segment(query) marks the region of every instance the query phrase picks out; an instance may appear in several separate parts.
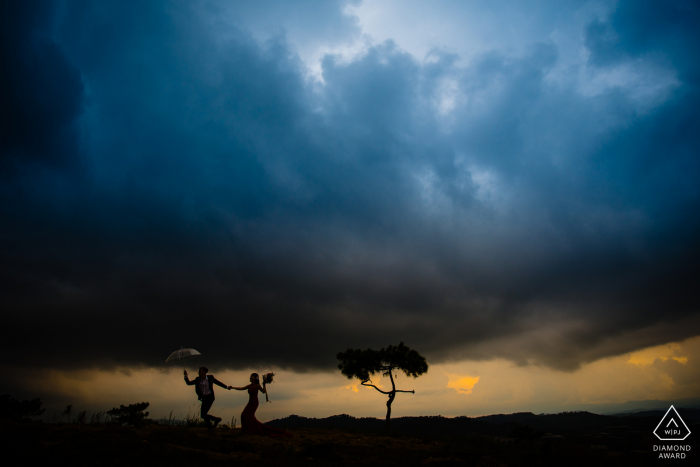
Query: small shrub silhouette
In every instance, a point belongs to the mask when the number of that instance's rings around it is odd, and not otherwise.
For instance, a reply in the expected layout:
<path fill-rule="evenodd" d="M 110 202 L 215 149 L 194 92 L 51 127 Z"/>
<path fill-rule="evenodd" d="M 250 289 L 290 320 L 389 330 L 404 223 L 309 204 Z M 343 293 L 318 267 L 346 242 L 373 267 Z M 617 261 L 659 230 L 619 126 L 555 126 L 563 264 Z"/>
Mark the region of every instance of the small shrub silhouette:
<path fill-rule="evenodd" d="M 131 426 L 137 426 L 142 424 L 144 420 L 149 414 L 149 412 L 143 412 L 150 404 L 146 401 L 141 403 L 131 404 L 127 406 L 122 405 L 118 408 L 114 408 L 106 412 L 111 416 L 112 420 L 120 424 L 127 424 Z"/>
<path fill-rule="evenodd" d="M 0 419 L 27 420 L 39 416 L 44 413 L 45 409 L 41 409 L 42 402 L 40 398 L 20 401 L 11 397 L 10 395 L 0 395 Z"/>
<path fill-rule="evenodd" d="M 65 410 L 62 413 L 59 418 L 59 419 L 63 417 L 64 416 L 66 416 L 69 422 L 71 421 L 71 417 L 72 409 L 73 405 L 72 404 L 68 404 L 70 405 L 67 405 Z"/>

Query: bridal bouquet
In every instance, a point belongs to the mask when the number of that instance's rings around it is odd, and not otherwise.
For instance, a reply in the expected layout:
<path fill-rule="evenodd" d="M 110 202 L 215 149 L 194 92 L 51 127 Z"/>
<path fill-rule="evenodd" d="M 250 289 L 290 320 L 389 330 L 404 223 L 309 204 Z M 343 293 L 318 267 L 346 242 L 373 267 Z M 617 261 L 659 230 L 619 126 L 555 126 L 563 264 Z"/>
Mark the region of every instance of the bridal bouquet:
<path fill-rule="evenodd" d="M 271 372 L 264 375 L 263 376 L 263 383 L 265 384 L 269 384 L 273 382 L 273 378 L 275 375 L 275 374 Z"/>

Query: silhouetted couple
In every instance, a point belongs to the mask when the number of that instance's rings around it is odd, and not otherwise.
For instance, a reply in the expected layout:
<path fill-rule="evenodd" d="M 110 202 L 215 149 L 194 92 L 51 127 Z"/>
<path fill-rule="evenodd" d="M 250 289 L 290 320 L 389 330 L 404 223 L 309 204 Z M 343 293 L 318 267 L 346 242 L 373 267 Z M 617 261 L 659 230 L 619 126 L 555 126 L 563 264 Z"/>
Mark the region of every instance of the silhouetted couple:
<path fill-rule="evenodd" d="M 227 386 L 215 379 L 213 375 L 207 375 L 208 369 L 202 366 L 199 370 L 199 376 L 190 382 L 185 371 L 185 380 L 188 385 L 195 385 L 195 389 L 198 396 L 202 402 L 201 417 L 209 427 L 214 420 L 214 428 L 220 423 L 221 418 L 209 415 L 208 413 L 214 401 L 213 383 L 229 390 L 233 389 L 238 390 L 247 390 L 249 395 L 249 400 L 241 415 L 241 424 L 243 433 L 273 437 L 290 437 L 294 435 L 283 430 L 267 426 L 257 420 L 255 413 L 259 405 L 258 396 L 258 391 L 267 394 L 265 381 L 261 386 L 259 380 L 259 376 L 256 372 L 250 375 L 250 384 L 243 387 L 239 387 Z"/>

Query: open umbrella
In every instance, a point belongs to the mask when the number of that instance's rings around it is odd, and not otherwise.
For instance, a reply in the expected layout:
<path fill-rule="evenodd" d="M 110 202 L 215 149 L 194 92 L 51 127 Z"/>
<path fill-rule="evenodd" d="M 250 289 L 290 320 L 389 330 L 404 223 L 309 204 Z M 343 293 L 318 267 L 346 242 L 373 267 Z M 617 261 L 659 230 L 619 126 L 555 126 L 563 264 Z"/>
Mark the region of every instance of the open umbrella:
<path fill-rule="evenodd" d="M 166 363 L 174 362 L 176 361 L 178 362 L 183 361 L 183 371 L 185 367 L 185 360 L 200 356 L 202 354 L 195 349 L 189 348 L 185 349 L 181 347 L 181 349 L 174 352 L 170 354 L 170 356 L 166 359 Z"/>

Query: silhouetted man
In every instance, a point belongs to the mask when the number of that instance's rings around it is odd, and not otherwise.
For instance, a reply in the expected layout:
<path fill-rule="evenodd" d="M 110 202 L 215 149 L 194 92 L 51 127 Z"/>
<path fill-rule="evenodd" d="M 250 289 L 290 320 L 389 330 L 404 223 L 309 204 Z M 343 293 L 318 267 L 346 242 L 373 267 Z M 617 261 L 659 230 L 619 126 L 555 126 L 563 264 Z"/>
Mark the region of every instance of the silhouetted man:
<path fill-rule="evenodd" d="M 184 372 L 184 378 L 187 385 L 195 385 L 195 390 L 199 400 L 201 400 L 201 418 L 204 420 L 208 427 L 211 427 L 211 421 L 214 421 L 214 429 L 220 423 L 222 419 L 208 414 L 209 411 L 215 399 L 213 385 L 216 384 L 222 387 L 230 390 L 231 389 L 219 381 L 215 379 L 213 375 L 207 375 L 208 369 L 205 367 L 199 367 L 199 376 L 192 381 L 188 380 L 188 374 L 186 370 Z"/>

